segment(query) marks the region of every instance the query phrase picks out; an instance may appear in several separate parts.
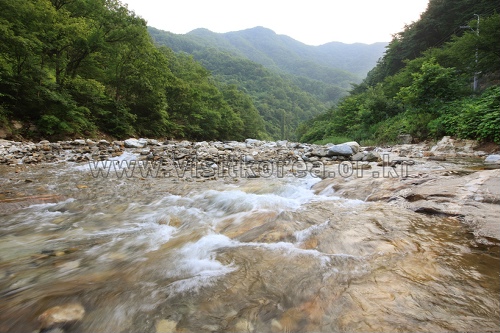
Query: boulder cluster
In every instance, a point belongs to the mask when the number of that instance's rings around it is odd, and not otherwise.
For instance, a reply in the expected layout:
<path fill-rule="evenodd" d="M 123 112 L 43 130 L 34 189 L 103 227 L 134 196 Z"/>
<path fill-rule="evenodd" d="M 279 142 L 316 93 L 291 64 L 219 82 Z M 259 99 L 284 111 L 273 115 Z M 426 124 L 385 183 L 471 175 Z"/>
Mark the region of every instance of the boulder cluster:
<path fill-rule="evenodd" d="M 445 136 L 442 140 L 433 145 L 427 143 L 417 144 L 406 144 L 385 148 L 362 147 L 356 142 L 348 142 L 340 144 L 331 144 L 321 145 L 283 141 L 264 141 L 253 139 L 248 139 L 243 142 L 230 141 L 200 142 L 166 140 L 162 141 L 153 139 L 135 138 L 119 141 L 80 139 L 65 141 L 51 142 L 44 140 L 37 143 L 29 142 L 19 142 L 0 139 L 0 164 L 10 165 L 65 161 L 70 162 L 83 162 L 125 159 L 131 155 L 124 156 L 124 151 L 134 155 L 134 159 L 138 160 L 167 161 L 174 161 L 179 163 L 196 161 L 217 163 L 223 160 L 235 162 L 252 163 L 265 161 L 270 162 L 304 162 L 330 164 L 339 163 L 343 161 L 370 162 L 381 162 L 383 154 L 390 153 L 394 156 L 409 158 L 426 158 L 432 160 L 444 160 L 448 158 L 463 157 L 484 158 L 485 162 L 500 163 L 500 155 L 489 155 L 483 151 L 477 149 L 478 142 L 470 140 L 456 140 Z"/>
<path fill-rule="evenodd" d="M 448 158 L 483 158 L 489 154 L 485 151 L 481 150 L 481 146 L 479 142 L 474 140 L 466 140 L 454 139 L 448 136 L 444 136 L 441 140 L 435 143 L 424 142 L 417 144 L 403 144 L 392 147 L 391 152 L 395 153 L 402 157 L 415 158 L 426 158 L 432 160 L 445 160 Z"/>
<path fill-rule="evenodd" d="M 380 155 L 373 151 L 363 150 L 357 142 L 351 142 L 335 145 L 330 144 L 320 145 L 290 142 L 285 140 L 273 142 L 249 139 L 244 142 L 227 141 L 223 142 L 205 142 L 175 141 L 171 140 L 163 141 L 152 139 L 139 139 L 131 138 L 123 141 L 91 140 L 78 139 L 69 141 L 51 142 L 44 140 L 37 143 L 0 140 L 0 163 L 9 165 L 64 161 L 75 162 L 100 161 L 119 158 L 124 152 L 135 154 L 139 160 L 152 160 L 167 159 L 181 162 L 187 160 L 212 161 L 216 162 L 222 159 L 247 163 L 263 161 L 296 161 L 332 163 L 336 161 L 380 161 Z"/>
<path fill-rule="evenodd" d="M 123 153 L 123 144 L 118 141 L 110 142 L 103 140 L 97 141 L 89 140 L 78 139 L 70 141 L 51 142 L 44 140 L 37 143 L 29 142 L 20 142 L 4 140 L 0 140 L 0 164 L 16 165 L 17 164 L 29 164 L 45 162 L 56 162 L 60 161 L 83 162 L 91 160 L 106 159 L 113 156 L 117 156 Z"/>

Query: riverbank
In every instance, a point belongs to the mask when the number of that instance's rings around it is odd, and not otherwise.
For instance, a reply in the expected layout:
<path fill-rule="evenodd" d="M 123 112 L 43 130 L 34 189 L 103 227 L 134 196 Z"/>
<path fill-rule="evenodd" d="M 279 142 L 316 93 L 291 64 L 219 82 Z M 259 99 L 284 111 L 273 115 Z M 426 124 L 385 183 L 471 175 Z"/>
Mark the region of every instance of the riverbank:
<path fill-rule="evenodd" d="M 344 161 L 377 162 L 382 160 L 382 154 L 389 154 L 393 157 L 420 158 L 443 161 L 447 158 L 472 158 L 483 159 L 488 163 L 499 163 L 499 159 L 493 155 L 500 154 L 500 147 L 494 144 L 482 145 L 472 140 L 455 140 L 449 137 L 445 137 L 434 145 L 429 143 L 396 145 L 388 148 L 368 147 L 362 147 L 356 142 L 349 142 L 335 145 L 331 144 L 321 145 L 291 142 L 285 140 L 273 142 L 248 139 L 244 142 L 229 141 L 221 142 L 199 142 L 147 139 L 137 139 L 133 138 L 121 141 L 80 139 L 65 141 L 51 142 L 44 140 L 37 143 L 6 140 L 0 139 L 0 164 L 12 165 L 23 164 L 33 164 L 47 162 L 86 162 L 90 161 L 115 160 L 125 152 L 139 155 L 137 160 L 148 160 L 171 159 L 181 161 L 196 158 L 202 160 L 211 160 L 216 162 L 218 158 L 225 157 L 237 161 L 247 162 L 276 160 L 278 158 L 296 161 L 336 163 Z"/>

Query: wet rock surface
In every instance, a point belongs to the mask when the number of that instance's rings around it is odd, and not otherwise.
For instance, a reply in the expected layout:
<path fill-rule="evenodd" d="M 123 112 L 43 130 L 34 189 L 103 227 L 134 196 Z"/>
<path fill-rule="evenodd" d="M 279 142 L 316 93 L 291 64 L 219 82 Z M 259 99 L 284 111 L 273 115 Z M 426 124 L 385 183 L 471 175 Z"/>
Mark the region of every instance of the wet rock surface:
<path fill-rule="evenodd" d="M 42 331 L 57 326 L 62 326 L 77 322 L 77 321 L 82 320 L 85 314 L 85 309 L 81 304 L 77 303 L 71 303 L 67 304 L 59 305 L 46 310 L 37 318 L 40 323 L 40 327 Z"/>
<path fill-rule="evenodd" d="M 498 168 L 496 154 L 491 154 L 475 149 L 479 146 L 477 142 L 470 140 L 455 140 L 445 137 L 434 146 L 425 144 L 413 145 L 400 145 L 385 149 L 380 149 L 378 163 L 369 163 L 370 171 L 362 173 L 354 171 L 360 169 L 359 164 L 353 166 L 353 171 L 346 173 L 344 177 L 338 177 L 327 179 L 315 185 L 318 192 L 329 188 L 339 195 L 354 199 L 370 201 L 382 201 L 424 214 L 453 217 L 458 219 L 471 229 L 474 234 L 486 241 L 491 238 L 497 242 L 500 238 L 500 220 L 496 217 L 500 215 L 500 172 Z M 367 160 L 360 157 L 361 152 L 353 156 L 353 160 L 360 161 Z M 372 155 L 372 150 L 364 153 Z M 384 157 L 382 162 L 380 156 Z"/>

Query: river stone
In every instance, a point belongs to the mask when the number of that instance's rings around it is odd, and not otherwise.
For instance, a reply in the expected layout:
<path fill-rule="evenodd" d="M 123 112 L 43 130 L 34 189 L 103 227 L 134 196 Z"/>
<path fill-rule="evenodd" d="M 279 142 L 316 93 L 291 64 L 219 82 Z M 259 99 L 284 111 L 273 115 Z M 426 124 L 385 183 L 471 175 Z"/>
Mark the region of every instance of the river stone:
<path fill-rule="evenodd" d="M 286 147 L 288 142 L 287 140 L 279 140 L 281 141 L 276 141 L 277 148 L 278 147 Z"/>
<path fill-rule="evenodd" d="M 177 144 L 178 147 L 185 148 L 189 147 L 193 144 L 189 141 L 185 140 L 182 141 Z"/>
<path fill-rule="evenodd" d="M 124 144 L 126 148 L 142 148 L 146 147 L 147 143 L 147 140 L 141 139 L 138 140 L 134 138 L 131 138 L 124 141 Z"/>
<path fill-rule="evenodd" d="M 352 162 L 353 161 L 359 161 L 364 160 L 362 159 L 366 156 L 365 155 L 363 152 L 359 152 L 355 154 L 351 157 Z"/>
<path fill-rule="evenodd" d="M 245 319 L 241 319 L 235 324 L 234 328 L 236 332 L 252 332 L 254 331 L 254 327 L 252 323 Z"/>
<path fill-rule="evenodd" d="M 211 155 L 217 155 L 219 151 L 218 149 L 214 147 L 210 147 L 209 149 L 208 147 L 208 153 Z"/>
<path fill-rule="evenodd" d="M 491 155 L 487 156 L 484 162 L 490 164 L 495 164 L 500 163 L 500 155 L 498 155 L 494 154 L 496 155 Z"/>
<path fill-rule="evenodd" d="M 253 156 L 249 155 L 246 155 L 242 157 L 242 161 L 247 163 L 248 162 L 253 162 L 255 160 Z"/>
<path fill-rule="evenodd" d="M 329 149 L 323 148 L 316 148 L 310 153 L 313 155 L 321 157 L 325 157 L 329 155 L 328 150 Z"/>
<path fill-rule="evenodd" d="M 346 144 L 339 144 L 337 145 L 330 146 L 328 152 L 328 156 L 349 156 L 353 155 L 353 152 L 352 147 Z"/>
<path fill-rule="evenodd" d="M 275 148 L 277 146 L 276 142 L 267 142 L 263 144 L 262 147 L 265 148 Z"/>
<path fill-rule="evenodd" d="M 8 153 L 13 154 L 21 152 L 21 149 L 19 147 L 15 146 L 12 146 L 14 147 L 10 147 L 8 150 Z"/>
<path fill-rule="evenodd" d="M 366 156 L 363 157 L 363 161 L 374 162 L 376 162 L 381 161 L 381 157 L 379 153 L 371 151 L 367 153 Z"/>
<path fill-rule="evenodd" d="M 344 143 L 343 144 L 349 145 L 351 148 L 354 154 L 358 153 L 360 151 L 360 147 L 359 143 L 355 142 L 356 141 L 353 141 Z"/>
<path fill-rule="evenodd" d="M 60 272 L 64 272 L 64 273 L 72 271 L 76 269 L 81 266 L 80 265 L 81 259 L 77 259 L 77 260 L 70 261 L 59 263 L 55 263 L 54 266 L 58 268 L 59 268 Z M 58 256 L 57 252 L 56 251 L 55 255 Z M 65 254 L 65 252 L 62 253 Z"/>
<path fill-rule="evenodd" d="M 58 306 L 52 307 L 42 313 L 38 318 L 41 326 L 40 328 L 44 329 L 59 325 L 69 324 L 80 320 L 84 318 L 85 313 L 85 309 L 81 304 L 77 303 L 68 303 Z"/>
<path fill-rule="evenodd" d="M 177 324 L 175 321 L 163 319 L 156 322 L 156 332 L 159 333 L 172 333 L 176 331 L 176 328 Z"/>
<path fill-rule="evenodd" d="M 255 147 L 260 146 L 262 145 L 262 141 L 255 139 L 251 139 L 249 138 L 245 140 L 245 142 L 248 148 L 249 147 Z"/>
<path fill-rule="evenodd" d="M 205 141 L 200 141 L 202 142 L 197 142 L 194 144 L 194 148 L 197 149 L 201 148 L 205 148 L 209 147 L 209 144 Z"/>
<path fill-rule="evenodd" d="M 86 141 L 82 139 L 75 139 L 74 141 L 73 139 L 73 144 L 76 145 L 85 145 L 86 143 Z"/>
<path fill-rule="evenodd" d="M 13 142 L 13 141 L 8 140 L 0 139 L 0 146 L 7 147 L 8 147 L 12 146 Z M 46 141 L 49 142 L 46 140 L 42 140 L 41 143 L 42 141 Z"/>

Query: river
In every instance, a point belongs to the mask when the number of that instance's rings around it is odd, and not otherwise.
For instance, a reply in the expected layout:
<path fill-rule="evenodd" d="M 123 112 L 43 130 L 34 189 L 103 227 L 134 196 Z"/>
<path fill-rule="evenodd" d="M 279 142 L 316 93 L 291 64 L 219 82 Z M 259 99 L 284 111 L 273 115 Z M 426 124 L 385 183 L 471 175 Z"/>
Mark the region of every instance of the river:
<path fill-rule="evenodd" d="M 197 179 L 134 177 L 94 177 L 87 167 L 70 163 L 54 163 L 20 168 L 1 166 L 0 197 L 5 202 L 0 213 L 0 332 L 33 332 L 41 329 L 37 316 L 53 306 L 76 303 L 83 306 L 85 314 L 81 320 L 57 329 L 44 329 L 53 332 L 456 332 L 500 332 L 500 247 L 479 243 L 456 217 L 420 214 L 383 201 L 370 202 L 337 196 L 331 188 L 314 190 L 321 179 L 308 175 L 298 177 L 288 174 L 281 177 Z"/>

